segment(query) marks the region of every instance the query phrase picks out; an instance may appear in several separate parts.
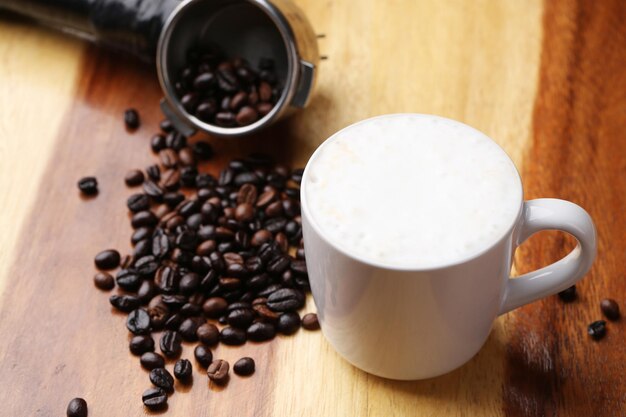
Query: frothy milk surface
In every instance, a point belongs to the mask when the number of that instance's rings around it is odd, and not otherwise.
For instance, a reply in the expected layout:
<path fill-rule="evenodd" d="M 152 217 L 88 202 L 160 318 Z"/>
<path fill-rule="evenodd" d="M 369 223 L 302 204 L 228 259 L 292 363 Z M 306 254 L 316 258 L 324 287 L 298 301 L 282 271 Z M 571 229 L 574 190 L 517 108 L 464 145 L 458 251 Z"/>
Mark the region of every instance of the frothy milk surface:
<path fill-rule="evenodd" d="M 415 268 L 428 268 L 464 259 L 487 248 L 505 233 L 515 220 L 521 204 L 521 183 L 516 169 L 504 151 L 494 142 L 479 131 L 454 121 L 434 116 L 402 114 L 370 119 L 344 129 L 325 142 L 306 167 L 304 192 L 307 206 L 314 221 L 329 240 L 348 253 L 389 266 Z"/>

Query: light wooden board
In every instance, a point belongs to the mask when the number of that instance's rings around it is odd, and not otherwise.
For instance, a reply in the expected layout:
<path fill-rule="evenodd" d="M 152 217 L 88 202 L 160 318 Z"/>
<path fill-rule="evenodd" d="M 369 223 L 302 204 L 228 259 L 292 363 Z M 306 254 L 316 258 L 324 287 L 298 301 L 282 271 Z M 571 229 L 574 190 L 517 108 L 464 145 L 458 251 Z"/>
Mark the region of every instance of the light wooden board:
<path fill-rule="evenodd" d="M 443 377 L 419 382 L 396 382 L 370 376 L 352 367 L 335 354 L 320 333 L 299 332 L 296 336 L 238 349 L 219 347 L 216 354 L 230 360 L 249 354 L 258 359 L 258 371 L 250 380 L 233 379 L 225 391 L 211 390 L 198 370 L 189 393 L 176 392 L 165 415 L 335 416 L 354 415 L 476 416 L 623 415 L 626 391 L 623 321 L 610 326 L 606 340 L 592 344 L 584 334 L 587 322 L 599 318 L 598 300 L 610 294 L 625 306 L 626 286 L 619 279 L 626 249 L 623 218 L 626 201 L 623 178 L 626 74 L 624 9 L 617 0 L 599 3 L 496 0 L 488 1 L 299 1 L 321 38 L 320 51 L 330 59 L 321 63 L 318 89 L 310 107 L 259 136 L 236 142 L 213 141 L 220 158 L 208 168 L 214 172 L 228 159 L 254 149 L 272 153 L 287 162 L 302 166 L 317 145 L 339 128 L 369 116 L 393 112 L 435 113 L 463 121 L 487 133 L 506 149 L 521 170 L 528 198 L 550 196 L 570 199 L 588 208 L 598 224 L 600 239 L 599 259 L 590 275 L 580 286 L 581 300 L 565 307 L 554 297 L 499 318 L 485 347 L 467 365 Z M 91 284 L 93 254 L 109 245 L 128 252 L 130 231 L 122 201 L 130 192 L 121 181 L 126 169 L 153 164 L 147 141 L 161 119 L 158 108 L 159 89 L 152 69 L 50 31 L 0 19 L 0 290 L 0 361 L 5 371 L 0 374 L 2 416 L 61 415 L 72 396 L 84 396 L 90 404 L 90 416 L 132 416 L 145 414 L 138 397 L 150 382 L 126 348 L 127 334 L 121 315 L 111 313 L 106 297 Z M 531 239 L 516 259 L 515 269 L 524 272 L 559 258 L 572 243 L 556 233 Z M 93 173 L 101 180 L 101 196 L 82 202 L 74 188 L 77 178 Z M 136 134 L 126 134 L 120 114 L 129 105 L 140 109 L 144 125 Z"/>

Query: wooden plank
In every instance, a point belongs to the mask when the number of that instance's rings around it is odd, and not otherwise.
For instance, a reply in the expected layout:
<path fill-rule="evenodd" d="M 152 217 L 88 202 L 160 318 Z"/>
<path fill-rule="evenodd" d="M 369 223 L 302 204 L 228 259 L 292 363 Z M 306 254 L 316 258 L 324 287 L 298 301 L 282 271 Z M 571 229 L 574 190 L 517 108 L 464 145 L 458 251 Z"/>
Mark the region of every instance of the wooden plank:
<path fill-rule="evenodd" d="M 525 161 L 524 180 L 527 198 L 550 196 L 571 200 L 586 208 L 594 219 L 598 230 L 598 257 L 590 273 L 578 286 L 579 300 L 565 305 L 555 297 L 524 307 L 515 314 L 509 330 L 504 388 L 505 412 L 507 416 L 579 415 L 620 416 L 626 415 L 626 351 L 624 322 L 609 323 L 607 337 L 599 342 L 592 342 L 586 333 L 586 324 L 603 318 L 598 305 L 605 296 L 615 298 L 625 309 L 626 293 L 623 269 L 626 246 L 625 191 L 626 145 L 623 133 L 626 121 L 626 9 L 622 1 L 599 2 L 573 1 L 550 2 L 546 5 L 539 90 L 533 114 L 533 149 Z M 522 273 L 555 261 L 573 248 L 574 242 L 560 234 L 548 233 L 536 237 L 519 251 L 516 264 Z"/>

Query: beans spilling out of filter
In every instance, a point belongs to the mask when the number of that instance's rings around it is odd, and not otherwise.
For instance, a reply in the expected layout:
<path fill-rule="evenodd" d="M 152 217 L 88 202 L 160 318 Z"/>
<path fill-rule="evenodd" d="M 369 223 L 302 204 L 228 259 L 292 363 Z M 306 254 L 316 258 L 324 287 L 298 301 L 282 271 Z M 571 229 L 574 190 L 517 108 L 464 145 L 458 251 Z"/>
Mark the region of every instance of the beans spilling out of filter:
<path fill-rule="evenodd" d="M 218 344 L 239 346 L 249 342 L 264 342 L 273 339 L 277 334 L 292 335 L 301 327 L 307 330 L 319 330 L 317 315 L 310 313 L 301 318 L 298 311 L 304 307 L 306 295 L 310 290 L 303 247 L 299 197 L 302 170 L 275 164 L 267 156 L 253 155 L 232 161 L 215 177 L 198 169 L 200 163 L 211 159 L 214 151 L 209 143 L 201 140 L 192 144 L 166 121 L 160 124 L 162 132 L 153 136 L 150 145 L 160 162 L 143 170 L 131 169 L 124 178 L 125 185 L 138 189 L 125 201 L 130 214 L 132 254 L 124 256 L 112 248 L 96 254 L 94 262 L 98 271 L 93 277 L 96 288 L 108 291 L 116 287 L 119 292 L 109 298 L 111 305 L 127 315 L 126 326 L 132 335 L 129 345 L 130 352 L 139 357 L 139 364 L 149 372 L 149 379 L 153 386 L 143 393 L 142 400 L 146 407 L 153 409 L 164 407 L 177 379 L 183 384 L 191 382 L 193 366 L 189 358 L 181 358 L 183 341 L 195 344 L 193 358 L 205 371 L 212 384 L 224 384 L 230 379 L 231 367 L 226 360 L 214 357 L 213 352 Z M 255 372 L 255 360 L 244 356 L 233 364 L 232 371 L 239 376 L 249 376 Z M 79 182 L 81 192 L 93 193 L 95 178 Z M 125 121 L 135 129 L 138 118 L 125 116 Z M 174 362 L 172 370 L 165 369 L 167 361 Z M 82 403 L 72 408 L 87 408 Z"/>
<path fill-rule="evenodd" d="M 181 71 L 179 80 L 174 85 L 181 104 L 187 112 L 207 123 L 223 127 L 232 127 L 249 125 L 270 113 L 280 96 L 282 89 L 279 85 L 273 59 L 261 59 L 256 70 L 242 58 L 227 58 L 215 46 L 188 52 L 187 64 Z"/>
<path fill-rule="evenodd" d="M 600 304 L 600 311 L 609 321 L 616 321 L 620 319 L 621 315 L 618 303 L 612 299 L 603 299 Z M 588 324 L 587 331 L 588 335 L 594 340 L 601 340 L 606 334 L 606 328 L 607 322 L 604 320 L 598 320 Z M 577 298 L 577 293 L 576 286 L 574 285 L 558 293 L 559 298 L 564 302 L 569 303 L 575 301 Z"/>

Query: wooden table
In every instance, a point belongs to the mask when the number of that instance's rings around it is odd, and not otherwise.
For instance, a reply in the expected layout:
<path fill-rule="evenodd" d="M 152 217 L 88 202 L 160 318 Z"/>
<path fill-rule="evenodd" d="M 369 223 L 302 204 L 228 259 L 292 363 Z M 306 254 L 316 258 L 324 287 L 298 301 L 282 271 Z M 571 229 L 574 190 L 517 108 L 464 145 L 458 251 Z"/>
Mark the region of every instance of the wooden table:
<path fill-rule="evenodd" d="M 575 416 L 626 416 L 626 330 L 624 320 L 609 324 L 606 339 L 595 343 L 586 335 L 586 324 L 601 318 L 598 301 L 610 295 L 626 310 L 625 258 L 626 242 L 626 8 L 621 0 L 591 1 L 488 0 L 458 1 L 298 0 L 318 32 L 326 34 L 320 41 L 321 52 L 330 58 L 321 63 L 319 85 L 310 108 L 258 137 L 231 143 L 213 140 L 220 158 L 208 168 L 214 173 L 229 158 L 253 149 L 270 152 L 291 163 L 303 164 L 316 146 L 337 129 L 372 115 L 394 112 L 434 113 L 464 121 L 493 137 L 513 158 L 523 176 L 527 199 L 547 196 L 568 199 L 585 207 L 595 220 L 599 235 L 598 258 L 590 274 L 578 285 L 579 299 L 566 305 L 555 296 L 532 304 L 499 318 L 485 347 L 467 365 L 441 378 L 415 382 L 393 382 L 362 373 L 337 356 L 318 332 L 300 332 L 295 336 L 241 349 L 218 348 L 215 355 L 231 360 L 247 354 L 257 357 L 258 371 L 251 379 L 233 378 L 226 390 L 208 388 L 205 377 L 196 371 L 193 388 L 172 395 L 166 415 L 183 416 Z M 148 377 L 128 351 L 123 315 L 112 314 L 106 295 L 92 287 L 93 254 L 109 246 L 129 251 L 127 212 L 122 202 L 131 192 L 121 181 L 127 169 L 154 163 L 147 141 L 158 125 L 160 92 L 153 69 L 54 32 L 4 18 L 0 22 L 0 402 L 2 416 L 62 416 L 70 398 L 81 395 L 90 403 L 90 416 L 137 416 L 147 414 L 140 402 L 141 391 L 149 386 Z M 533 238 L 517 252 L 514 269 L 523 273 L 555 260 L 572 248 L 572 240 L 558 233 L 544 233 Z M 74 183 L 88 173 L 99 177 L 101 193 L 96 199 L 81 200 Z M 136 134 L 126 133 L 121 119 L 124 108 L 138 107 L 144 124 Z"/>

